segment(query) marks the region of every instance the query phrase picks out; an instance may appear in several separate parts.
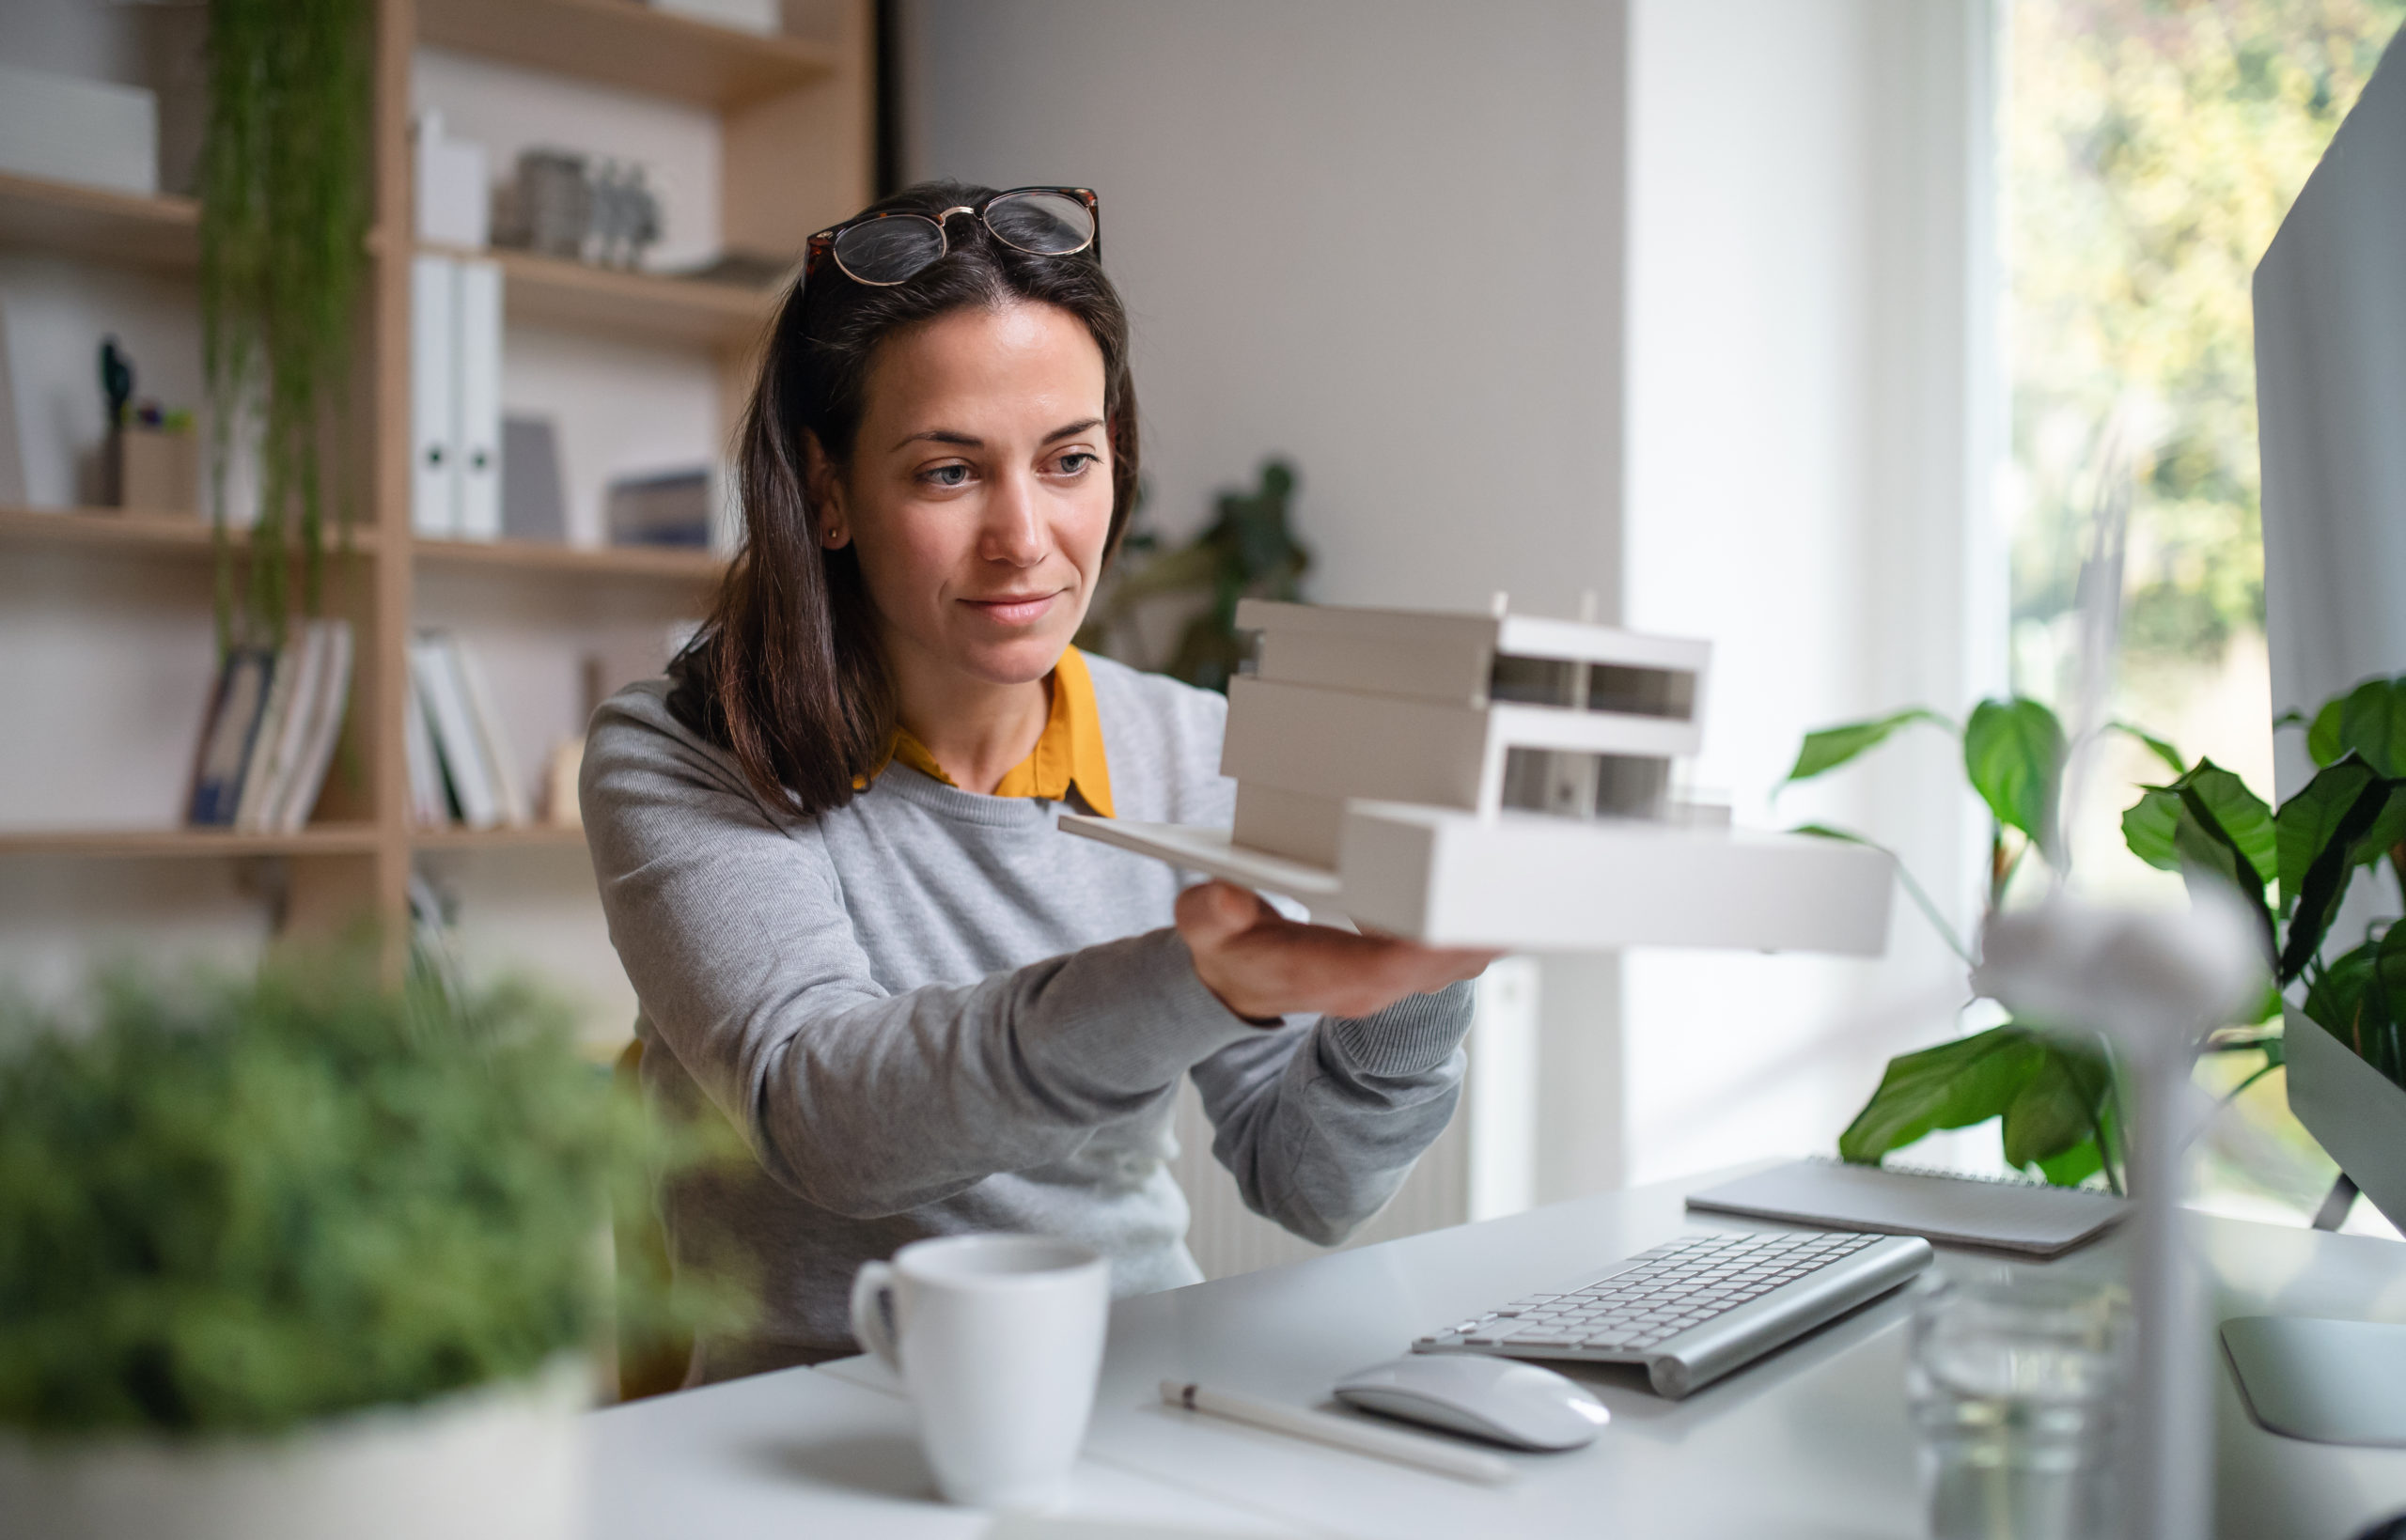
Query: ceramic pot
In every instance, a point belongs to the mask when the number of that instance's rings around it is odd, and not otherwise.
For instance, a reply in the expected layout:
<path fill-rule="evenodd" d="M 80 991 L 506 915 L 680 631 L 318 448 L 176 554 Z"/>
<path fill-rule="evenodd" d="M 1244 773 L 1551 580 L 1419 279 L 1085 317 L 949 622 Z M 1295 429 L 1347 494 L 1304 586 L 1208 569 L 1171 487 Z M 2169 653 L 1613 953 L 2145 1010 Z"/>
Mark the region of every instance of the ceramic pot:
<path fill-rule="evenodd" d="M 413 1407 L 382 1408 L 323 1420 L 277 1438 L 167 1438 L 119 1435 L 70 1440 L 35 1440 L 0 1433 L 0 1500 L 8 1532 L 52 1540 L 572 1540 L 584 1532 L 583 1411 L 591 1401 L 591 1368 L 581 1360 L 564 1360 L 531 1380 L 479 1388 Z"/>

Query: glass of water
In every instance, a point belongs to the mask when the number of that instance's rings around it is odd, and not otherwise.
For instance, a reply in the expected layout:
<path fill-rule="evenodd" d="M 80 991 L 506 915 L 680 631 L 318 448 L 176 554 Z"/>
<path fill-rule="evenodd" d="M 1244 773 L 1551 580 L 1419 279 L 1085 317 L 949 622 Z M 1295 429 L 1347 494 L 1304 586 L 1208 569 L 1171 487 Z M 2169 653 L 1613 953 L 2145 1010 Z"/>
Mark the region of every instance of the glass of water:
<path fill-rule="evenodd" d="M 1908 1377 L 1934 1540 L 2099 1540 L 2118 1533 L 2118 1497 L 2113 1478 L 2121 1433 L 2118 1410 L 2127 1376 L 2128 1315 L 2118 1290 L 2051 1280 L 2002 1277 L 1939 1283 L 1915 1300 Z"/>

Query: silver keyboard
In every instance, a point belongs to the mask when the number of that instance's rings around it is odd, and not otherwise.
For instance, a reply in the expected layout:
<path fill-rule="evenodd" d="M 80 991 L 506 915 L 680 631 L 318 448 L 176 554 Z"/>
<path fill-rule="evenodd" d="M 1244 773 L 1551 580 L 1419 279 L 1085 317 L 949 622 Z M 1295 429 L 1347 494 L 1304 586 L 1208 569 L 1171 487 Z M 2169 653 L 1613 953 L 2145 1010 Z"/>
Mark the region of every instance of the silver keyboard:
<path fill-rule="evenodd" d="M 1417 1340 L 1417 1352 L 1474 1352 L 1518 1358 L 1643 1364 L 1656 1393 L 1677 1399 L 1873 1298 L 1907 1283 L 1932 1262 L 1933 1249 L 1920 1237 L 1786 1231 L 1756 1234 L 1692 1234 L 1629 1258 L 1600 1277 L 1523 1298 Z"/>

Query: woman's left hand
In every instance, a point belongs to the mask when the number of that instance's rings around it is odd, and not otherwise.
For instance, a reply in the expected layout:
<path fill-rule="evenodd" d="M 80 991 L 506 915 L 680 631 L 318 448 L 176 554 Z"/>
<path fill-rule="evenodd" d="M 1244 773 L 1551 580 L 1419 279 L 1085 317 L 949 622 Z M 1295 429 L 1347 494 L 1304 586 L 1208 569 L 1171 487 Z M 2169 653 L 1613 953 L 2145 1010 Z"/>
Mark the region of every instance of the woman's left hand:
<path fill-rule="evenodd" d="M 1258 1022 L 1305 1011 L 1351 1018 L 1371 1015 L 1412 994 L 1430 992 L 1479 974 L 1497 954 L 1479 950 L 1434 948 L 1398 939 L 1289 921 L 1250 890 L 1213 880 L 1186 889 L 1177 899 L 1176 927 L 1190 948 L 1198 979 L 1236 1015 Z"/>

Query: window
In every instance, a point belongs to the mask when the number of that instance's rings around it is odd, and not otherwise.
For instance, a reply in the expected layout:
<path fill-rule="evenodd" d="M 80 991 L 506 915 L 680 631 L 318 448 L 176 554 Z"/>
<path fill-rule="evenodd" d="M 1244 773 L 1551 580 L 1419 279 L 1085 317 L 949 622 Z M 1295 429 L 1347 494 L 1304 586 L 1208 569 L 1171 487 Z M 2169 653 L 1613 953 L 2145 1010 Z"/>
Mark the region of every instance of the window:
<path fill-rule="evenodd" d="M 2017 690 L 2055 703 L 2068 721 L 2078 686 L 2077 594 L 2099 502 L 2128 495 L 2122 646 L 2114 712 L 2241 773 L 2261 795 L 2272 795 L 2249 280 L 2255 264 L 2406 14 L 2406 0 L 2012 0 L 2006 125 L 2013 459 L 2009 492 L 2013 676 Z M 2311 1208 L 2335 1170 L 2289 1115 L 2278 1073 L 2261 1079 L 2217 1126 L 2206 1183 L 2213 1201 L 2235 1211 Z M 2134 782 L 2163 779 L 2142 749 L 2118 739 L 2104 749 L 2070 845 L 2085 885 L 2118 897 L 2177 900 L 2179 879 L 2145 867 L 2123 849 L 2117 820 Z M 2260 1066 L 2254 1055 L 2223 1055 L 2202 1069 L 2227 1089 Z"/>

